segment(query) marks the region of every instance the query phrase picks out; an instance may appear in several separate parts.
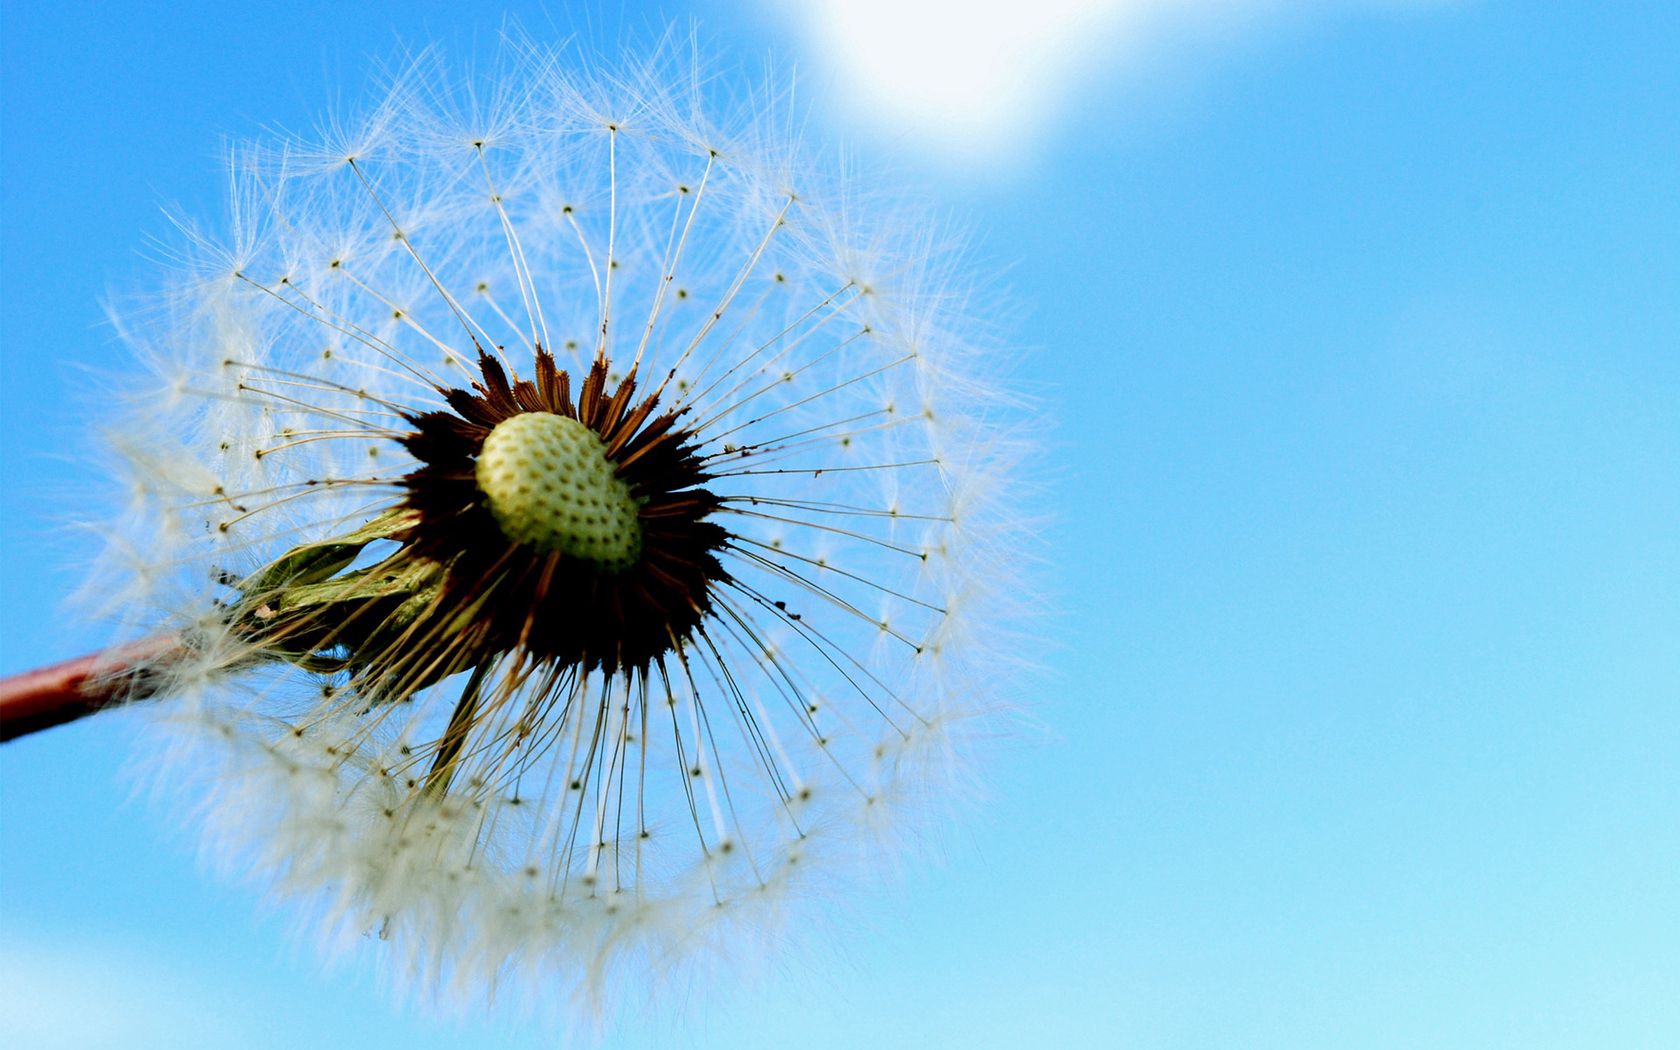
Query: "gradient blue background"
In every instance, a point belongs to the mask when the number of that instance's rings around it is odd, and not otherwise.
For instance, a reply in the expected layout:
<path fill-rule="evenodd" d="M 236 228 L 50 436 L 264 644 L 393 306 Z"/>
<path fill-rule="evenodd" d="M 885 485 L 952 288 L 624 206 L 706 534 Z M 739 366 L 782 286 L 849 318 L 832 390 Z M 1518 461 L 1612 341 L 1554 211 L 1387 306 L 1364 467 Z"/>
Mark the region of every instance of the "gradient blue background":
<path fill-rule="evenodd" d="M 608 1044 L 710 1047 L 1669 1047 L 1680 1045 L 1680 82 L 1680 8 L 1670 2 L 1533 4 L 1487 0 L 1412 10 L 1324 7 L 1158 55 L 1141 71 L 1102 61 L 1087 68 L 1020 157 L 961 164 L 836 112 L 837 78 L 807 80 L 814 121 L 970 221 L 978 267 L 1003 273 L 1018 379 L 1048 412 L 1045 571 L 1052 612 L 1029 693 L 1044 728 L 995 764 L 994 793 L 939 864 L 867 908 L 873 925 L 680 1025 L 629 1025 Z M 84 371 L 120 369 L 123 352 L 101 315 L 107 289 L 144 289 L 164 203 L 216 214 L 221 140 L 310 124 L 328 103 L 368 84 L 366 57 L 437 39 L 458 55 L 493 37 L 501 14 L 407 0 L 357 5 L 8 5 L 0 28 L 4 487 L 0 673 L 77 654 L 99 637 L 58 612 L 78 574 L 78 539 L 57 529 L 103 464 L 81 455 L 91 412 Z M 199 871 L 187 837 L 130 790 L 126 725 L 115 715 L 7 745 L 0 760 L 0 1028 L 63 1018 L 11 1047 L 543 1047 L 552 1039 L 475 1020 L 439 1023 L 385 1001 L 367 971 L 321 974 L 307 951 L 288 947 L 287 920 Z M 815 63 L 809 40 L 769 7 L 662 7 L 743 62 Z M 570 16 L 514 3 L 511 11 L 539 37 L 559 27 L 602 42 L 661 22 L 655 9 Z"/>

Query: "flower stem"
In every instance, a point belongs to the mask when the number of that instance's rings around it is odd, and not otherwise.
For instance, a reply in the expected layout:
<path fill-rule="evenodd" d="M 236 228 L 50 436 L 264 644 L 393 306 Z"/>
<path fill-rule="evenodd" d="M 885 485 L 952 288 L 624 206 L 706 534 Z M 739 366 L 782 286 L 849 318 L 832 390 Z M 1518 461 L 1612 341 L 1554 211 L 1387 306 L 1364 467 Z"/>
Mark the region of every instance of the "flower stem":
<path fill-rule="evenodd" d="M 154 695 L 162 680 L 156 671 L 186 652 L 181 637 L 172 633 L 157 635 L 111 649 L 0 679 L 0 743 L 88 716 L 104 708 Z"/>

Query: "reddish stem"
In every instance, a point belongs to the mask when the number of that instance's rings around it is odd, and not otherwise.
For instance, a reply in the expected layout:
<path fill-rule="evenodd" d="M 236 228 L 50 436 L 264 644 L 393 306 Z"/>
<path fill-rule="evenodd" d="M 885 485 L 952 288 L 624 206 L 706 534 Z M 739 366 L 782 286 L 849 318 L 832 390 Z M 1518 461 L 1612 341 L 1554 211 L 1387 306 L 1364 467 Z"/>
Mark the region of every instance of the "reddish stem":
<path fill-rule="evenodd" d="M 162 634 L 104 651 L 0 679 L 0 741 L 6 741 L 90 715 L 108 706 L 152 696 L 159 685 L 158 666 L 169 663 L 171 654 L 184 654 L 184 646 L 176 634 Z"/>

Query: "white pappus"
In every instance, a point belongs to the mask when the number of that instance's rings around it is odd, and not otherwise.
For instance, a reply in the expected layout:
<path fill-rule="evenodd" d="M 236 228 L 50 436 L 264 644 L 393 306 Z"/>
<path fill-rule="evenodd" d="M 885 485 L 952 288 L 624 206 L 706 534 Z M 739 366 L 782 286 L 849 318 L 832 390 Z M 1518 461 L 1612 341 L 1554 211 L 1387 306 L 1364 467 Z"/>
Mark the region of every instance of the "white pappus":
<path fill-rule="evenodd" d="M 1014 487 L 1022 448 L 1008 399 L 988 382 L 955 257 L 926 219 L 809 164 L 775 98 L 751 92 L 716 110 L 722 92 L 665 49 L 649 62 L 602 63 L 526 44 L 508 47 L 497 73 L 456 78 L 433 56 L 412 63 L 365 120 L 337 126 L 322 142 L 276 141 L 233 151 L 226 230 L 188 230 L 163 301 L 116 317 L 158 380 L 114 428 L 133 504 L 117 523 L 98 587 L 130 581 L 114 601 L 169 624 L 176 642 L 149 667 L 159 780 L 198 808 L 211 855 L 313 911 L 333 938 L 383 937 L 395 978 L 423 993 L 476 1001 L 509 989 L 600 1017 L 697 961 L 762 952 L 815 914 L 800 903 L 888 872 L 970 780 L 973 743 L 995 727 L 1020 595 L 1022 517 Z"/>

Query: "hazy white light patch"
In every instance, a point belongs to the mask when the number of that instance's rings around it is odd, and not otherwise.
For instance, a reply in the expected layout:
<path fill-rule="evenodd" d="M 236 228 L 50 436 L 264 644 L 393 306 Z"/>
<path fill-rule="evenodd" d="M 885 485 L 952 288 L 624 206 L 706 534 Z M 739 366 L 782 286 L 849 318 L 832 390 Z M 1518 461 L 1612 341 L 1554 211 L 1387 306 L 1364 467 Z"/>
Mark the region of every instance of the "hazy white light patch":
<path fill-rule="evenodd" d="M 1449 6 L 1452 0 L 965 0 L 771 0 L 800 22 L 809 40 L 806 61 L 828 74 L 822 94 L 853 110 L 855 116 L 914 136 L 935 152 L 1007 166 L 1074 108 L 1067 103 L 1080 85 L 1111 79 L 1162 59 L 1183 66 L 1187 55 L 1177 45 L 1187 38 L 1212 44 L 1242 37 L 1287 15 L 1312 15 L 1360 8 L 1400 10 Z"/>
<path fill-rule="evenodd" d="M 1118 0 L 975 0 L 971 4 L 929 0 L 820 0 L 805 7 L 813 42 L 855 90 L 850 101 L 861 108 L 879 109 L 881 118 L 901 120 L 918 134 L 930 134 L 947 148 L 974 151 L 1046 117 L 1072 66 L 1083 66 L 1102 40 L 1113 35 L 1125 4 Z"/>
<path fill-rule="evenodd" d="M 124 1047 L 132 1050 L 255 1045 L 217 1005 L 225 997 L 180 972 L 173 972 L 155 956 L 112 945 L 70 944 L 53 946 L 7 941 L 0 945 L 0 1028 L 9 1046 L 37 1050 L 81 1050 L 92 1047 Z"/>
<path fill-rule="evenodd" d="M 983 150 L 1053 117 L 1052 109 L 1072 72 L 1082 68 L 1100 51 L 1117 47 L 1126 7 L 1155 7 L 1115 0 L 979 0 L 961 4 L 931 0 L 809 0 L 789 6 L 803 14 L 818 61 L 831 64 L 845 91 L 834 94 L 859 111 L 933 139 L 936 147 L 963 152 Z"/>

